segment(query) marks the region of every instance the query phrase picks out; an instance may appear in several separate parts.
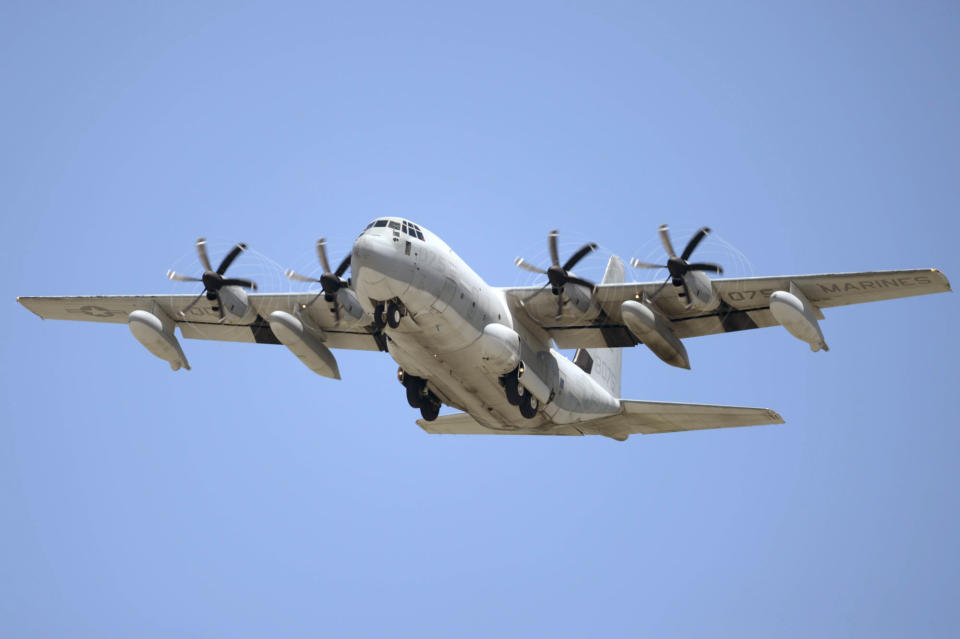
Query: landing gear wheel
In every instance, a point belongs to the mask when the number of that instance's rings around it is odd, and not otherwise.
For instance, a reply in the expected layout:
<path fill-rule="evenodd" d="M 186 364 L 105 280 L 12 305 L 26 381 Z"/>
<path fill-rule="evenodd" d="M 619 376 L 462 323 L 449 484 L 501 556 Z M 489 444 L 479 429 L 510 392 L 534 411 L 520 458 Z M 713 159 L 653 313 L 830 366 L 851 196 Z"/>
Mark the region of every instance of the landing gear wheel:
<path fill-rule="evenodd" d="M 374 323 L 378 331 L 382 331 L 386 324 L 384 316 L 384 303 L 378 303 L 374 306 L 373 317 Z"/>
<path fill-rule="evenodd" d="M 519 406 L 521 401 L 521 396 L 524 391 L 523 387 L 519 384 L 518 377 L 518 369 L 515 370 L 503 376 L 502 381 L 504 386 L 506 398 L 509 403 L 514 406 Z"/>
<path fill-rule="evenodd" d="M 520 412 L 523 417 L 529 419 L 536 417 L 539 409 L 539 400 L 528 391 L 525 391 L 521 397 L 519 405 Z"/>
<path fill-rule="evenodd" d="M 398 327 L 402 318 L 402 313 L 399 306 L 395 302 L 391 302 L 387 305 L 386 314 L 386 321 L 390 328 L 395 329 Z"/>
<path fill-rule="evenodd" d="M 406 388 L 406 397 L 409 405 L 413 408 L 423 408 L 428 399 L 428 395 L 423 380 L 416 378 L 410 379 L 408 376 L 408 380 L 405 384 Z"/>
<path fill-rule="evenodd" d="M 426 421 L 431 422 L 437 419 L 441 403 L 433 397 L 427 397 L 420 408 L 422 417 Z"/>

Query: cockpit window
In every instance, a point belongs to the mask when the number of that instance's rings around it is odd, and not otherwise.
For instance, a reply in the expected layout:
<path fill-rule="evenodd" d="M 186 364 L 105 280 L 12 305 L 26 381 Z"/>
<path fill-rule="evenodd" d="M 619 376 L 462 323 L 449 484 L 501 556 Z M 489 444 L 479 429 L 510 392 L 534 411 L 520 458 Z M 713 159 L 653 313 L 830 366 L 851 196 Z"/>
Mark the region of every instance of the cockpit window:
<path fill-rule="evenodd" d="M 402 224 L 401 231 L 405 234 L 409 235 L 422 241 L 425 241 L 424 235 L 418 226 L 412 222 L 403 219 Z"/>
<path fill-rule="evenodd" d="M 377 219 L 366 226 L 364 231 L 374 228 L 378 228 L 387 227 L 423 241 L 425 241 L 424 235 L 419 226 L 407 220 L 395 221 L 384 219 Z"/>

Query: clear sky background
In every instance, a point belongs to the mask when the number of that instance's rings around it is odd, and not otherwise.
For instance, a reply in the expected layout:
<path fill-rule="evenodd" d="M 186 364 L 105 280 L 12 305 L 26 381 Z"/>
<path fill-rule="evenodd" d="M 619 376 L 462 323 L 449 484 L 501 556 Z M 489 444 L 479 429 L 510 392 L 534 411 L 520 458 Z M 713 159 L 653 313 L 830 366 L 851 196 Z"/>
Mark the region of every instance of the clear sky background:
<path fill-rule="evenodd" d="M 16 295 L 186 293 L 195 289 L 163 279 L 167 268 L 200 272 L 192 242 L 210 237 L 215 260 L 234 241 L 252 246 L 230 272 L 254 276 L 265 290 L 289 290 L 282 267 L 315 268 L 315 238 L 327 236 L 337 260 L 368 221 L 380 215 L 402 215 L 438 233 L 493 285 L 533 282 L 511 263 L 516 255 L 545 260 L 547 231 L 559 227 L 565 252 L 591 239 L 603 247 L 580 271 L 598 278 L 608 254 L 657 258 L 656 226 L 669 221 L 679 245 L 701 224 L 716 229 L 697 256 L 723 261 L 731 276 L 938 267 L 960 282 L 960 6 L 956 2 L 624 3 L 63 3 L 6 1 L 0 7 L 0 177 L 2 298 L 6 307 L 0 439 L 0 634 L 10 637 L 494 636 L 955 636 L 958 619 L 958 541 L 957 296 L 948 294 L 828 310 L 822 326 L 832 351 L 816 354 L 778 328 L 688 340 L 693 371 L 671 369 L 642 348 L 625 353 L 623 392 L 629 398 L 767 406 L 783 413 L 787 425 L 634 438 L 441 437 L 420 431 L 386 354 L 339 352 L 343 382 L 316 377 L 282 347 L 182 340 L 194 370 L 175 372 L 143 350 L 125 326 L 42 321 L 14 302 Z"/>

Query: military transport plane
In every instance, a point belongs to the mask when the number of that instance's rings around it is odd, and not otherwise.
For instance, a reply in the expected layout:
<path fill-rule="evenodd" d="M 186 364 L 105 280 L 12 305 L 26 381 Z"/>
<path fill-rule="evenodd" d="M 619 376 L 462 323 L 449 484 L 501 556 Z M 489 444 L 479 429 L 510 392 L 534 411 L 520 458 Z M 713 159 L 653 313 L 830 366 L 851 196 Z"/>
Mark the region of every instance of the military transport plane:
<path fill-rule="evenodd" d="M 320 283 L 319 293 L 257 293 L 254 281 L 226 276 L 226 271 L 247 246 L 237 244 L 214 270 L 202 238 L 195 244 L 204 271 L 200 277 L 168 272 L 169 279 L 203 284 L 200 294 L 67 297 L 20 297 L 18 301 L 41 318 L 126 323 L 141 345 L 175 369 L 190 367 L 174 331 L 179 326 L 182 337 L 284 345 L 318 376 L 341 378 L 332 348 L 387 351 L 396 362 L 408 404 L 421 412 L 420 426 L 429 433 L 476 434 L 601 435 L 623 441 L 630 435 L 781 423 L 781 416 L 770 409 L 620 400 L 621 349 L 642 344 L 667 365 L 690 369 L 684 338 L 780 325 L 815 351 L 828 349 L 818 321 L 827 307 L 950 291 L 948 279 L 936 269 L 725 279 L 708 277 L 708 273 L 723 275 L 720 265 L 688 260 L 710 229 L 701 228 L 677 255 L 665 224 L 659 234 L 667 256 L 666 265 L 632 261 L 634 268 L 667 269 L 666 281 L 625 283 L 625 265 L 616 255 L 610 258 L 602 281 L 598 285 L 574 274 L 572 268 L 597 247 L 587 243 L 561 264 L 556 230 L 547 236 L 551 263 L 544 269 L 517 257 L 518 267 L 547 277 L 543 286 L 503 288 L 489 286 L 438 236 L 408 220 L 385 216 L 368 224 L 335 270 L 330 269 L 324 239 L 316 244 L 323 272 L 319 280 L 287 271 L 290 279 Z M 439 416 L 443 403 L 463 412 Z M 554 348 L 578 350 L 571 361 Z"/>

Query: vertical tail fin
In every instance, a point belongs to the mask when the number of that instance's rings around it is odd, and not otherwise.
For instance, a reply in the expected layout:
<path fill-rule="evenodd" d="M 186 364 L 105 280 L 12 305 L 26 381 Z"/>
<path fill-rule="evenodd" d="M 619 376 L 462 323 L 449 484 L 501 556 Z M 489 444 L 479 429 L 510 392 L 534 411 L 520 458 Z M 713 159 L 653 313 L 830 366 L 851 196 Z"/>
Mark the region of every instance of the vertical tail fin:
<path fill-rule="evenodd" d="M 592 362 L 590 369 L 590 375 L 614 397 L 619 399 L 621 394 L 622 348 L 593 348 L 585 351 L 578 350 L 575 360 L 582 358 L 585 352 Z M 614 255 L 609 260 L 602 282 L 606 284 L 616 284 L 625 282 L 625 268 L 621 259 Z"/>

